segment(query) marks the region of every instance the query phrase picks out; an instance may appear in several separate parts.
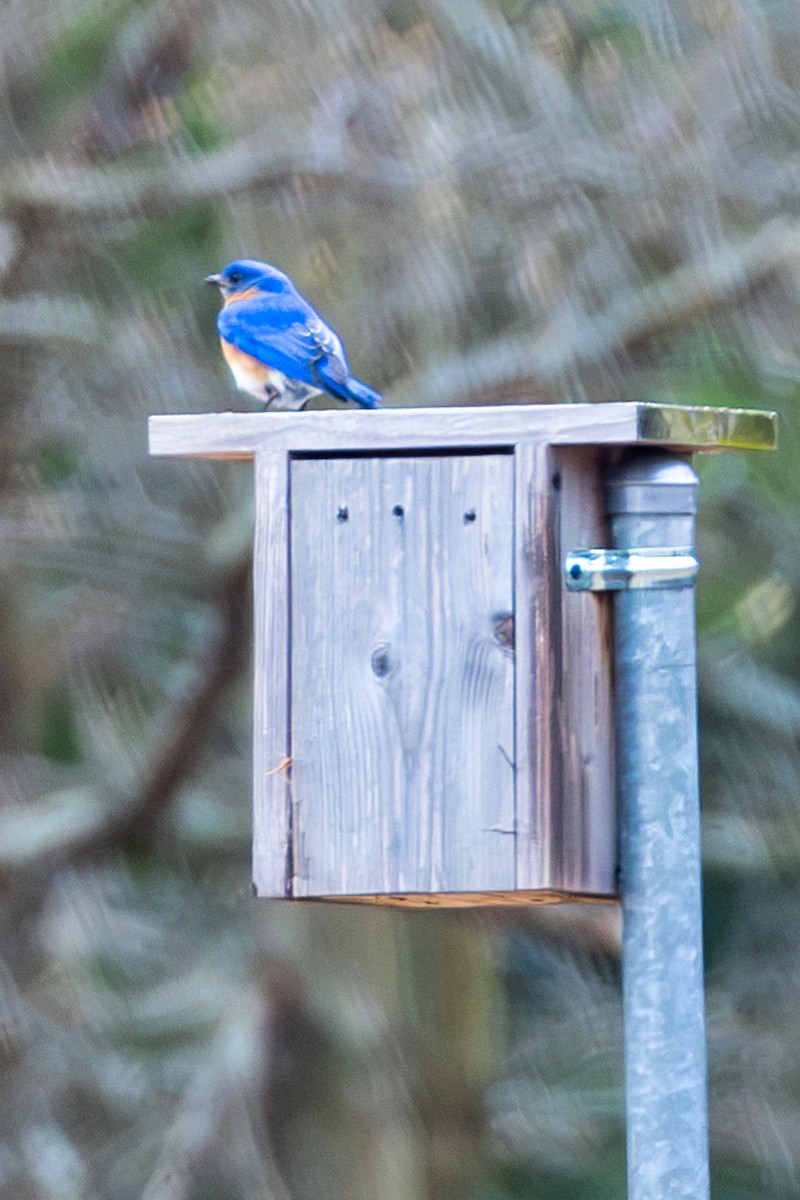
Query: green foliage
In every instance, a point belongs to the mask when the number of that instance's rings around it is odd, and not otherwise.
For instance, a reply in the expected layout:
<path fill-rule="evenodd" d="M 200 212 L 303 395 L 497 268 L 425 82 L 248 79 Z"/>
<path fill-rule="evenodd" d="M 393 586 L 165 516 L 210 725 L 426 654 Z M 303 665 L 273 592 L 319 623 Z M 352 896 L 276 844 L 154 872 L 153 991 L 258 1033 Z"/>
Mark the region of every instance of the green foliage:
<path fill-rule="evenodd" d="M 216 107 L 209 103 L 209 88 L 206 70 L 200 70 L 196 76 L 185 79 L 175 98 L 175 102 L 187 144 L 198 154 L 206 154 L 220 149 L 224 146 L 226 132 L 221 123 Z"/>
<path fill-rule="evenodd" d="M 55 489 L 80 473 L 82 465 L 82 457 L 80 447 L 72 441 L 60 438 L 43 441 L 36 448 L 35 459 L 36 469 L 42 486 L 46 489 Z"/>
<path fill-rule="evenodd" d="M 37 93 L 41 101 L 41 118 L 46 121 L 52 120 L 68 103 L 78 98 L 82 98 L 98 84 L 108 63 L 110 51 L 120 27 L 135 6 L 130 0 L 117 0 L 108 4 L 101 0 L 84 0 L 77 7 L 72 20 L 66 23 L 43 54 L 37 70 Z"/>
<path fill-rule="evenodd" d="M 75 763 L 81 760 L 80 741 L 73 701 L 63 683 L 59 683 L 43 697 L 40 738 L 39 743 L 40 752 L 47 758 L 53 761 L 63 763 Z"/>
<path fill-rule="evenodd" d="M 116 269 L 129 285 L 143 292 L 157 295 L 167 292 L 173 305 L 183 300 L 183 288 L 189 284 L 193 291 L 198 288 L 202 278 L 203 263 L 208 262 L 213 255 L 219 239 L 219 217 L 215 209 L 206 202 L 191 206 L 183 206 L 174 213 L 136 225 L 130 229 L 130 235 L 119 242 L 115 249 Z M 190 274 L 192 266 L 197 274 L 193 280 Z"/>

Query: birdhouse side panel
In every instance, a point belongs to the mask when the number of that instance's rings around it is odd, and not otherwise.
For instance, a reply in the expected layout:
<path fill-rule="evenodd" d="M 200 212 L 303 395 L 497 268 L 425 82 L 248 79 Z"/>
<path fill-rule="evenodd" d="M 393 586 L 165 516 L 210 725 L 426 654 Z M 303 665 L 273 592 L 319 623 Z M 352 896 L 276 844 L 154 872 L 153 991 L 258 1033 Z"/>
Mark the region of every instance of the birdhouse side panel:
<path fill-rule="evenodd" d="M 562 770 L 562 800 L 553 834 L 554 877 L 562 889 L 599 895 L 615 895 L 617 887 L 618 833 L 616 801 L 614 707 L 612 659 L 611 595 L 607 593 L 584 595 L 560 588 L 561 672 L 557 702 L 560 712 L 557 729 Z M 596 447 L 577 447 L 558 450 L 555 456 L 560 483 L 560 505 L 558 561 L 562 563 L 567 552 L 577 547 L 608 545 L 609 533 L 606 526 L 603 487 L 605 455 Z"/>
<path fill-rule="evenodd" d="M 455 892 L 514 888 L 514 651 L 502 634 L 513 610 L 513 459 L 508 454 L 300 459 L 291 464 L 291 717 L 294 895 Z"/>
<path fill-rule="evenodd" d="M 614 896 L 617 834 L 614 782 L 613 704 L 608 596 L 580 597 L 565 590 L 561 569 L 565 552 L 576 546 L 603 544 L 606 537 L 602 488 L 602 456 L 596 447 L 554 447 L 542 442 L 516 447 L 516 657 L 518 889 L 592 896 Z"/>

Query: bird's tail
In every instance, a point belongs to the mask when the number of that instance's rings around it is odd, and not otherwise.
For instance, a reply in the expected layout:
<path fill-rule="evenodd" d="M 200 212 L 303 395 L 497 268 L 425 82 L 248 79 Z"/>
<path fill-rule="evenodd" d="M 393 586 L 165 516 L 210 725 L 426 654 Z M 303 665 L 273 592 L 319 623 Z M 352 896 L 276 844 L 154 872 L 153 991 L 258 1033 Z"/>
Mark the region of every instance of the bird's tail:
<path fill-rule="evenodd" d="M 345 401 L 350 400 L 363 407 L 373 409 L 381 406 L 381 397 L 379 393 L 356 379 L 346 374 L 343 364 L 339 363 L 332 365 L 329 360 L 323 360 L 315 364 L 313 369 L 323 389 L 333 395 Z"/>
<path fill-rule="evenodd" d="M 373 409 L 381 406 L 381 395 L 373 389 L 353 377 L 348 377 L 343 389 L 347 397 L 363 407 Z"/>

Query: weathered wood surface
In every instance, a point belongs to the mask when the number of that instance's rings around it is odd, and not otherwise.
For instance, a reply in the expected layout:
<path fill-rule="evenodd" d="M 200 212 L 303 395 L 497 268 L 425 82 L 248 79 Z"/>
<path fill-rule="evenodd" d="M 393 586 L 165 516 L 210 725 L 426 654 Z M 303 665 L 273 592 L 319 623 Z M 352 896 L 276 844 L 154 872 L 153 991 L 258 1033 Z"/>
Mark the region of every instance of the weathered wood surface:
<path fill-rule="evenodd" d="M 365 458 L 292 461 L 291 472 L 292 648 L 292 772 L 295 895 L 509 890 L 515 887 L 513 655 L 495 629 L 513 609 L 513 456 L 493 454 L 411 458 Z"/>
<path fill-rule="evenodd" d="M 378 411 L 233 412 L 152 416 L 149 421 L 150 453 L 161 456 L 249 457 L 262 449 L 291 452 L 394 451 L 403 448 L 453 449 L 469 446 L 509 446 L 535 440 L 554 445 L 642 443 L 679 446 L 691 449 L 744 446 L 769 448 L 775 444 L 775 414 L 767 412 L 622 402 L 597 405 L 522 405 L 458 408 L 382 409 Z"/>
<path fill-rule="evenodd" d="M 616 896 L 608 892 L 598 894 L 542 888 L 527 890 L 470 892 L 386 893 L 367 893 L 359 895 L 327 895 L 319 898 L 344 904 L 363 904 L 422 909 L 433 908 L 463 908 L 560 904 L 564 902 L 577 901 L 594 905 L 611 904 L 616 900 Z"/>
<path fill-rule="evenodd" d="M 517 673 L 516 706 L 517 764 L 517 886 L 523 889 L 554 887 L 551 839 L 559 816 L 552 810 L 560 806 L 562 796 L 560 766 L 556 752 L 558 714 L 555 703 L 560 665 L 561 631 L 553 622 L 557 613 L 558 571 L 555 559 L 557 508 L 557 496 L 553 488 L 552 448 L 545 442 L 518 446 L 515 455 L 516 479 L 515 528 L 515 633 Z"/>
<path fill-rule="evenodd" d="M 253 878 L 257 893 L 277 896 L 289 894 L 289 865 L 291 830 L 288 758 L 290 754 L 289 669 L 290 629 L 289 598 L 289 463 L 286 455 L 261 452 L 256 459 L 255 486 L 254 605 L 254 697 Z"/>
<path fill-rule="evenodd" d="M 289 460 L 285 454 L 257 456 L 254 878 L 260 895 L 383 895 L 388 902 L 419 904 L 424 893 L 452 905 L 457 894 L 494 893 L 495 902 L 510 903 L 512 895 L 612 894 L 616 853 L 609 630 L 605 599 L 568 594 L 561 584 L 560 563 L 566 548 L 604 539 L 597 449 L 554 449 L 541 443 L 518 447 L 515 454 Z M 500 623 L 505 613 L 514 613 L 514 629 Z"/>
<path fill-rule="evenodd" d="M 561 803 L 551 806 L 554 826 L 550 837 L 551 886 L 593 892 L 616 891 L 616 870 L 618 859 L 615 769 L 615 743 L 610 594 L 580 595 L 565 588 L 560 577 L 566 552 L 579 547 L 608 544 L 603 491 L 603 451 L 593 447 L 556 448 L 553 453 L 553 477 L 557 480 L 558 516 L 553 521 L 552 629 L 559 640 L 559 663 L 552 700 L 553 719 L 550 746 L 560 765 Z"/>
<path fill-rule="evenodd" d="M 607 542 L 601 492 L 603 455 L 634 442 L 700 449 L 774 445 L 775 423 L 771 413 L 626 403 L 603 405 L 203 414 L 150 418 L 151 452 L 206 457 L 256 457 L 255 624 L 254 877 L 259 894 L 373 899 L 388 903 L 451 904 L 612 895 L 615 887 L 616 837 L 612 688 L 608 597 L 567 593 L 561 578 L 565 551 Z"/>

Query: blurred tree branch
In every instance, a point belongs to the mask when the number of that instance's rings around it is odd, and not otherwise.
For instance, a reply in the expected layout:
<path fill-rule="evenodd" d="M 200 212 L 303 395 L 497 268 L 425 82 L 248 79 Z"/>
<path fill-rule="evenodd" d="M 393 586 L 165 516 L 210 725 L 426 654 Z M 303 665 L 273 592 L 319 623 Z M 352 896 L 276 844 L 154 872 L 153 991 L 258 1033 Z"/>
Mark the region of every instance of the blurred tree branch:
<path fill-rule="evenodd" d="M 743 301 L 749 293 L 774 276 L 783 273 L 800 282 L 800 226 L 791 220 L 776 217 L 745 240 L 724 242 L 708 253 L 650 284 L 612 298 L 605 308 L 593 313 L 581 312 L 574 303 L 565 303 L 549 322 L 532 337 L 522 336 L 495 341 L 474 351 L 460 352 L 457 358 L 443 357 L 423 375 L 422 390 L 431 403 L 453 404 L 460 394 L 494 388 L 505 380 L 531 380 L 542 388 L 556 387 L 567 373 L 585 364 L 591 365 L 620 353 L 628 355 L 652 340 L 674 335 L 702 318 Z M 420 386 L 419 376 L 398 387 L 399 394 Z"/>
<path fill-rule="evenodd" d="M 9 805 L 0 810 L 0 869 L 6 873 L 27 869 L 39 863 L 51 865 L 91 858 L 111 848 L 145 850 L 157 847 L 159 822 L 183 781 L 193 768 L 216 704 L 244 666 L 244 651 L 249 642 L 251 556 L 250 552 L 230 569 L 217 591 L 219 633 L 198 662 L 193 683 L 158 723 L 162 736 L 152 751 L 138 791 L 128 799 L 109 804 L 90 789 L 67 792 L 32 805 Z"/>
<path fill-rule="evenodd" d="M 15 345 L 28 342 L 72 341 L 89 345 L 96 344 L 100 339 L 100 322 L 93 306 L 84 301 L 44 294 L 28 293 L 16 299 L 0 299 L 0 345 Z"/>
<path fill-rule="evenodd" d="M 264 188 L 285 187 L 298 177 L 305 177 L 321 188 L 333 188 L 350 195 L 359 193 L 364 203 L 374 203 L 384 199 L 398 199 L 419 186 L 430 173 L 391 160 L 373 161 L 369 166 L 347 163 L 333 155 L 307 149 L 266 150 L 261 142 L 245 139 L 203 158 L 183 157 L 164 166 L 134 169 L 116 165 L 82 167 L 66 164 L 17 164 L 0 174 L 0 202 L 12 212 L 19 207 L 39 212 L 48 210 L 89 220 L 99 217 L 105 220 L 129 213 L 154 216 L 194 202 Z"/>

